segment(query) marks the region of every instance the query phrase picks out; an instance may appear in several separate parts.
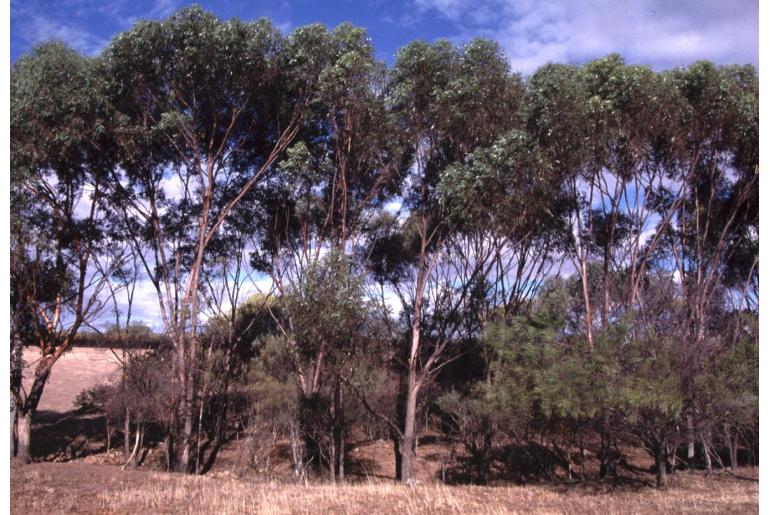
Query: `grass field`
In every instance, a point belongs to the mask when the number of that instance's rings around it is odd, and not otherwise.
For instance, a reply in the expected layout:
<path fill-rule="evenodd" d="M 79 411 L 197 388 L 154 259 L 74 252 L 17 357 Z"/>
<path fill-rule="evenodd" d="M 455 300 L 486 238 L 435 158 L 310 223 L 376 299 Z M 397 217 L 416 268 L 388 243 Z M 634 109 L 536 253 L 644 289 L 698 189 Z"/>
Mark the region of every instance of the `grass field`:
<path fill-rule="evenodd" d="M 741 469 L 742 480 L 723 472 L 708 477 L 701 473 L 679 473 L 674 476 L 668 489 L 661 491 L 646 487 L 619 487 L 590 483 L 586 485 L 479 487 L 471 486 L 445 486 L 434 483 L 408 487 L 389 482 L 367 482 L 351 485 L 289 485 L 272 482 L 263 483 L 233 478 L 209 476 L 188 476 L 131 470 L 121 471 L 119 467 L 74 462 L 65 464 L 43 463 L 13 469 L 11 479 L 11 513 L 215 513 L 219 514 L 260 513 L 378 514 L 383 513 L 603 513 L 756 513 L 758 509 L 757 469 Z"/>

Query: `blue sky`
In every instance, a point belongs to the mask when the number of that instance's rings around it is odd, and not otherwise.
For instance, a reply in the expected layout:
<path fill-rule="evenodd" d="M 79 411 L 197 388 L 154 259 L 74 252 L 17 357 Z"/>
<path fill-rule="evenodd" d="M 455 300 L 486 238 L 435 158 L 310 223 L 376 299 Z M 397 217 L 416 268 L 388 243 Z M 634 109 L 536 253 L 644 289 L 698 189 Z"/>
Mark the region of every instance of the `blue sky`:
<path fill-rule="evenodd" d="M 461 44 L 475 36 L 489 37 L 501 43 L 515 69 L 527 74 L 549 61 L 579 63 L 617 51 L 629 62 L 649 65 L 658 70 L 688 64 L 699 59 L 708 59 L 721 64 L 758 64 L 758 0 L 566 0 L 549 1 L 526 0 L 356 0 L 312 1 L 223 0 L 197 2 L 223 18 L 237 16 L 243 19 L 267 17 L 285 33 L 298 26 L 319 21 L 332 27 L 345 20 L 368 29 L 379 58 L 391 64 L 398 48 L 418 37 L 430 41 L 443 37 Z M 95 55 L 117 34 L 141 19 L 161 19 L 191 2 L 176 0 L 12 0 L 11 5 L 11 60 L 15 61 L 38 43 L 51 39 L 63 40 L 86 54 Z"/>

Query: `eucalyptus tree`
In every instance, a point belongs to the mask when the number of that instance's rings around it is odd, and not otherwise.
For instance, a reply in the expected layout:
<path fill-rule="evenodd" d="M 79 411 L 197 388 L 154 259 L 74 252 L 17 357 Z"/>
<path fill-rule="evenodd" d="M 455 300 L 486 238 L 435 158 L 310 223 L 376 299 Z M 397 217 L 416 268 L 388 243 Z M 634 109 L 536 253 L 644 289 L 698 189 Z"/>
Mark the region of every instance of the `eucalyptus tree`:
<path fill-rule="evenodd" d="M 181 390 L 176 419 L 176 468 L 181 471 L 190 470 L 195 401 L 197 345 L 201 307 L 200 288 L 206 251 L 233 209 L 258 182 L 263 180 L 297 133 L 308 93 L 316 78 L 313 68 L 286 51 L 287 43 L 267 20 L 244 22 L 234 19 L 224 22 L 195 6 L 179 11 L 163 22 L 140 22 L 130 30 L 115 37 L 105 52 L 103 74 L 108 80 L 107 92 L 114 104 L 121 159 L 113 174 L 113 200 L 120 208 L 128 231 L 128 238 L 137 248 L 145 244 L 151 248 L 151 255 L 142 254 L 144 268 L 157 293 L 161 318 L 176 352 L 175 379 Z"/>
<path fill-rule="evenodd" d="M 108 133 L 110 115 L 107 102 L 101 94 L 94 61 L 59 43 L 49 43 L 41 46 L 15 63 L 11 75 L 11 261 L 12 355 L 18 358 L 11 373 L 11 391 L 16 413 L 16 457 L 24 461 L 30 461 L 29 446 L 32 420 L 54 364 L 72 346 L 79 329 L 93 321 L 102 309 L 100 294 L 116 264 L 114 260 L 101 269 L 93 266 L 107 237 L 105 233 L 107 222 L 104 204 L 112 155 Z M 39 355 L 29 390 L 23 387 L 21 369 L 21 347 L 39 347 Z"/>
<path fill-rule="evenodd" d="M 297 143 L 290 148 L 272 180 L 265 186 L 260 205 L 254 208 L 263 214 L 265 228 L 257 233 L 259 238 L 254 264 L 271 275 L 279 292 L 301 280 L 303 269 L 318 260 L 330 247 L 347 254 L 361 253 L 361 237 L 371 218 L 388 198 L 397 192 L 402 164 L 398 133 L 391 116 L 385 109 L 383 94 L 385 67 L 374 59 L 374 51 L 364 30 L 343 23 L 331 31 L 320 25 L 312 25 L 298 29 L 297 36 L 302 38 L 313 58 L 320 79 L 309 103 L 310 110 L 297 137 Z"/>
<path fill-rule="evenodd" d="M 681 377 L 687 393 L 688 426 L 690 454 L 694 455 L 695 434 L 713 430 L 712 421 L 700 416 L 701 406 L 708 403 L 707 394 L 698 392 L 699 376 L 704 373 L 701 358 L 717 349 L 734 345 L 740 318 L 757 316 L 741 308 L 744 301 L 751 302 L 749 287 L 758 275 L 758 129 L 758 83 L 756 72 L 750 67 L 718 67 L 706 62 L 698 62 L 686 69 L 673 70 L 665 76 L 679 93 L 684 103 L 682 121 L 677 128 L 676 138 L 664 149 L 670 153 L 669 179 L 679 193 L 673 200 L 663 195 L 659 204 L 661 210 L 676 205 L 676 213 L 662 237 L 663 248 L 655 264 L 675 275 L 684 306 L 678 335 L 682 342 L 683 367 Z M 733 311 L 733 323 L 726 323 L 724 313 Z"/>
<path fill-rule="evenodd" d="M 750 67 L 716 67 L 711 63 L 699 62 L 686 69 L 671 71 L 668 76 L 686 102 L 685 112 L 676 142 L 668 147 L 673 156 L 669 172 L 680 187 L 681 194 L 676 219 L 665 236 L 667 256 L 672 269 L 678 273 L 688 304 L 688 332 L 696 344 L 707 333 L 709 305 L 719 301 L 720 286 L 727 284 L 743 286 L 757 271 L 756 255 L 750 256 L 758 240 L 758 82 L 755 71 Z M 739 252 L 748 263 L 742 270 L 744 277 L 737 279 L 738 269 L 730 268 Z"/>
<path fill-rule="evenodd" d="M 419 393 L 441 367 L 442 359 L 456 332 L 455 314 L 469 297 L 472 287 L 490 264 L 488 244 L 480 259 L 473 259 L 460 263 L 451 261 L 452 224 L 448 212 L 451 208 L 440 188 L 443 173 L 450 164 L 461 162 L 474 149 L 491 144 L 495 137 L 513 125 L 519 81 L 511 72 L 499 46 L 490 41 L 474 40 L 461 50 L 444 41 L 431 45 L 420 41 L 408 45 L 399 51 L 387 88 L 390 109 L 397 115 L 399 128 L 404 135 L 412 158 L 401 196 L 404 210 L 409 214 L 390 230 L 378 234 L 369 260 L 381 283 L 388 283 L 403 304 L 402 315 L 408 329 L 401 358 L 402 386 L 398 402 L 398 421 L 390 421 L 395 443 L 397 475 L 402 481 L 412 481 L 416 431 L 416 414 Z"/>
<path fill-rule="evenodd" d="M 569 224 L 565 229 L 564 239 L 567 243 L 567 253 L 573 260 L 576 269 L 582 280 L 585 313 L 584 328 L 589 346 L 593 344 L 593 323 L 588 291 L 588 249 L 582 237 L 582 217 L 586 201 L 582 199 L 579 178 L 588 160 L 588 147 L 586 141 L 589 130 L 586 109 L 587 92 L 578 67 L 570 65 L 548 64 L 538 69 L 527 81 L 526 99 L 522 110 L 527 133 L 531 135 L 555 172 L 563 178 L 566 195 L 571 202 L 566 205 L 572 208 L 565 214 Z M 577 236 L 573 233 L 577 226 Z"/>
<path fill-rule="evenodd" d="M 330 481 L 345 480 L 345 451 L 350 423 L 347 417 L 344 383 L 359 382 L 362 370 L 366 365 L 365 357 L 369 352 L 379 353 L 373 315 L 377 311 L 366 298 L 362 275 L 357 274 L 352 261 L 333 249 L 319 263 L 312 265 L 299 287 L 289 291 L 282 301 L 283 310 L 292 317 L 292 331 L 290 335 L 296 359 L 303 363 L 311 362 L 322 354 L 325 368 L 316 368 L 312 380 L 316 385 L 314 393 L 301 396 L 299 404 L 301 423 L 306 441 L 306 459 L 321 460 L 328 468 Z"/>
<path fill-rule="evenodd" d="M 340 255 L 357 256 L 366 252 L 361 238 L 372 216 L 397 189 L 401 167 L 401 151 L 398 135 L 384 101 L 385 66 L 374 58 L 374 50 L 364 30 L 348 24 L 343 24 L 330 31 L 321 25 L 311 25 L 298 29 L 295 34 L 299 59 L 311 59 L 319 78 L 317 86 L 308 100 L 309 110 L 297 137 L 297 143 L 290 147 L 271 181 L 262 188 L 254 211 L 263 216 L 254 246 L 253 266 L 270 277 L 276 295 L 287 300 L 292 292 L 302 291 L 311 272 L 323 264 L 327 252 L 334 251 Z M 345 386 L 337 379 L 329 358 L 344 341 L 320 340 L 300 352 L 298 336 L 304 329 L 297 325 L 292 306 L 282 306 L 280 324 L 292 357 L 302 404 L 319 403 L 324 383 L 335 382 L 335 390 L 330 398 L 336 418 L 343 418 L 344 404 L 338 401 Z M 343 447 L 339 441 L 334 445 L 337 475 L 341 478 L 344 471 Z M 310 432 L 312 420 L 305 420 L 300 423 Z"/>

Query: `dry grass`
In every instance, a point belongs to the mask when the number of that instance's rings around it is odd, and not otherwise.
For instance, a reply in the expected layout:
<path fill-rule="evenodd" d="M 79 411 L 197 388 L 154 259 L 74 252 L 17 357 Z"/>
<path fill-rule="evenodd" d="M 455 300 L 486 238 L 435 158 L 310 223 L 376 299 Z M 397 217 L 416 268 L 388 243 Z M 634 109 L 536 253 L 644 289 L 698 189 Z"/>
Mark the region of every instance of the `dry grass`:
<path fill-rule="evenodd" d="M 669 489 L 661 491 L 650 488 L 611 487 L 602 485 L 474 487 L 425 484 L 410 488 L 390 482 L 370 482 L 353 485 L 288 485 L 274 482 L 260 483 L 225 477 L 195 477 L 153 472 L 129 471 L 121 472 L 119 468 L 79 463 L 59 464 L 47 463 L 12 470 L 12 512 L 18 513 L 75 511 L 83 513 L 333 513 L 337 514 L 424 513 L 756 513 L 758 509 L 757 469 L 744 469 L 740 473 L 753 479 L 738 479 L 726 473 L 715 474 L 710 478 L 701 473 L 680 473 L 673 478 Z"/>

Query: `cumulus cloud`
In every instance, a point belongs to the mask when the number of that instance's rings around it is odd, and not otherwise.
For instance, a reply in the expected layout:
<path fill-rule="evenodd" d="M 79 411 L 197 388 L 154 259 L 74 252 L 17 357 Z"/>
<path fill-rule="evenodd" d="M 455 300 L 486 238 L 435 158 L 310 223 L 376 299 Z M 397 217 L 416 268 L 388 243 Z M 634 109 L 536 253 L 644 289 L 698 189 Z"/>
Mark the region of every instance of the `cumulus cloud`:
<path fill-rule="evenodd" d="M 661 0 L 610 1 L 604 0 L 564 0 L 556 2 L 541 2 L 534 0 L 484 0 L 477 2 L 462 0 L 414 0 L 414 7 L 418 12 L 437 14 L 453 22 L 457 29 L 456 39 L 467 39 L 476 35 L 483 35 L 497 40 L 504 46 L 514 68 L 528 74 L 549 61 L 579 63 L 617 51 L 630 62 L 649 65 L 656 69 L 664 69 L 705 59 L 725 64 L 758 64 L 758 38 L 759 31 L 758 2 L 743 0 L 727 2 L 717 0 L 683 0 L 676 2 Z"/>

